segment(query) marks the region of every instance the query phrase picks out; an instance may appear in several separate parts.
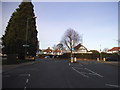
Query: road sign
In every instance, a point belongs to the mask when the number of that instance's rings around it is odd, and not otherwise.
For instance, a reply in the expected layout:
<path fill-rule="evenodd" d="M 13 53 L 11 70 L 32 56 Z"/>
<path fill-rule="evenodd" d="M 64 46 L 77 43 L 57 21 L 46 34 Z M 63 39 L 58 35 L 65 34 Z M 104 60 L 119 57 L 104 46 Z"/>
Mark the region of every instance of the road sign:
<path fill-rule="evenodd" d="M 74 50 L 74 48 L 71 49 Z"/>
<path fill-rule="evenodd" d="M 29 45 L 23 45 L 23 47 L 29 47 Z"/>

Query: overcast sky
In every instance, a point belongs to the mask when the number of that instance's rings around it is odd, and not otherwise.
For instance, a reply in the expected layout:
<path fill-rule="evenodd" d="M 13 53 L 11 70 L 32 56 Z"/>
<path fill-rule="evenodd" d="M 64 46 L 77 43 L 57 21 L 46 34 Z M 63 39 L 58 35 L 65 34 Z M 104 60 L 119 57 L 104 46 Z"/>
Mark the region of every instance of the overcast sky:
<path fill-rule="evenodd" d="M 75 30 L 81 35 L 83 35 L 83 45 L 90 50 L 100 50 L 100 44 L 102 50 L 105 48 L 110 48 L 119 46 L 118 45 L 117 39 L 118 41 L 118 3 L 116 2 L 33 2 L 34 8 L 34 12 L 37 18 L 36 21 L 37 22 L 38 38 L 40 42 L 40 49 L 45 49 L 49 47 L 53 47 L 54 44 L 58 44 L 63 36 L 65 31 L 69 28 L 73 28 Z M 4 35 L 4 31 L 8 21 L 9 21 L 10 17 L 15 9 L 19 7 L 17 6 L 21 3 L 19 2 L 3 2 L 2 5 L 2 23 L 3 28 L 2 32 Z"/>

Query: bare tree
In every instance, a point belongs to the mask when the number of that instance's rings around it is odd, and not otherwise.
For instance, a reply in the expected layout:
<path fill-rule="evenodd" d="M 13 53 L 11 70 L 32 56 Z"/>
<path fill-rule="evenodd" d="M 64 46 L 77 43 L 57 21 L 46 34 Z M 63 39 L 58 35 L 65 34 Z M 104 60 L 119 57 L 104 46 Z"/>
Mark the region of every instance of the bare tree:
<path fill-rule="evenodd" d="M 65 48 L 62 43 L 58 43 L 58 44 L 53 46 L 52 48 L 54 49 L 65 50 Z"/>
<path fill-rule="evenodd" d="M 107 52 L 109 49 L 108 48 L 104 48 L 103 51 L 103 52 L 107 53 Z"/>
<path fill-rule="evenodd" d="M 72 48 L 77 44 L 80 42 L 80 37 L 78 33 L 73 29 L 69 28 L 69 30 L 68 28 L 64 35 L 61 41 L 61 44 L 62 42 L 64 46 L 65 45 L 71 52 L 71 58 L 72 56 Z"/>

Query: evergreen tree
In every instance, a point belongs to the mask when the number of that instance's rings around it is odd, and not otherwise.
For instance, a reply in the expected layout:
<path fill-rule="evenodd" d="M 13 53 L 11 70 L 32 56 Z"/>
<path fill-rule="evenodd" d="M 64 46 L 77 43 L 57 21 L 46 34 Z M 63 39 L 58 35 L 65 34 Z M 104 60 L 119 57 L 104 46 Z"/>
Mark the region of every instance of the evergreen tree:
<path fill-rule="evenodd" d="M 37 35 L 36 24 L 35 20 L 35 16 L 33 8 L 34 7 L 32 3 L 30 2 L 22 2 L 16 10 L 12 15 L 10 19 L 6 28 L 5 33 L 2 38 L 3 52 L 3 53 L 10 54 L 17 54 L 19 58 L 20 58 L 26 54 L 25 50 L 27 50 L 27 53 L 28 51 L 30 56 L 35 56 L 36 54 L 38 42 Z M 30 46 L 28 47 L 23 47 L 25 44 L 26 46 L 26 44 Z"/>

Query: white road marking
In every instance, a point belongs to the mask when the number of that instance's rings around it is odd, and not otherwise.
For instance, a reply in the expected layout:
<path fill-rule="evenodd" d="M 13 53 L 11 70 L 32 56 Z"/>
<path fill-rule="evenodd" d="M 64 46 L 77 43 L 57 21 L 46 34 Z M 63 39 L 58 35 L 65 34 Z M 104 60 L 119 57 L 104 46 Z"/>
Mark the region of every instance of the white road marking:
<path fill-rule="evenodd" d="M 70 67 L 70 62 L 69 65 Z"/>
<path fill-rule="evenodd" d="M 26 90 L 26 87 L 24 87 L 24 90 Z"/>
<path fill-rule="evenodd" d="M 27 75 L 30 77 L 30 74 Z"/>
<path fill-rule="evenodd" d="M 27 78 L 26 83 L 28 83 L 29 79 L 28 80 Z"/>
<path fill-rule="evenodd" d="M 72 68 L 73 70 L 87 78 L 88 78 L 90 77 L 80 72 L 73 67 Z"/>
<path fill-rule="evenodd" d="M 97 73 L 92 71 L 92 70 L 85 68 L 87 70 L 93 73 L 94 74 L 100 76 L 98 77 L 103 77 L 103 76 Z"/>
<path fill-rule="evenodd" d="M 105 84 L 107 86 L 116 87 L 120 87 L 120 86 L 117 85 Z"/>
<path fill-rule="evenodd" d="M 84 65 L 80 64 L 78 65 L 82 66 Z"/>
<path fill-rule="evenodd" d="M 85 69 L 83 68 L 77 67 L 73 67 L 79 69 Z"/>

